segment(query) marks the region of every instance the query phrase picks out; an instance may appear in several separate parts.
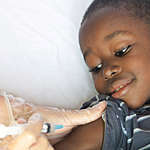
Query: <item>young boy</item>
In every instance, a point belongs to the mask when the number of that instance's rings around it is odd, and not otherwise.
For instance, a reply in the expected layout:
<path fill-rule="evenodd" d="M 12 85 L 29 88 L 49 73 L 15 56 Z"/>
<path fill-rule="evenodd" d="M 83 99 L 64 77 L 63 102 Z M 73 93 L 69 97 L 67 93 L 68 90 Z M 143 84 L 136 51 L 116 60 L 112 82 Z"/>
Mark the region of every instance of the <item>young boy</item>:
<path fill-rule="evenodd" d="M 84 57 L 86 63 L 90 69 L 91 74 L 92 73 L 96 88 L 99 93 L 101 93 L 112 96 L 108 101 L 108 103 L 104 118 L 96 121 L 85 126 L 81 126 L 75 129 L 66 139 L 55 146 L 56 150 L 97 150 L 101 149 L 106 150 L 129 150 L 150 149 L 150 108 L 148 100 L 150 99 L 150 0 L 95 0 L 90 6 L 87 11 L 82 22 L 79 35 L 80 44 Z"/>

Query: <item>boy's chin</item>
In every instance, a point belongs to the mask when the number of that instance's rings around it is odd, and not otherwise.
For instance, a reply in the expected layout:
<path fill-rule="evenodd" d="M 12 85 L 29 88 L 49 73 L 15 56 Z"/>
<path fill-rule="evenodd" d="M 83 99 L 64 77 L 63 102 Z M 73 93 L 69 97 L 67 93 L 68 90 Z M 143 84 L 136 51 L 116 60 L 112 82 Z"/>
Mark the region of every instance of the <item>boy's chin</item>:
<path fill-rule="evenodd" d="M 116 98 L 121 100 L 124 102 L 125 102 L 128 107 L 128 108 L 132 109 L 136 109 L 144 105 L 146 103 L 144 103 L 139 99 L 133 98 L 133 96 L 129 97 L 131 96 L 125 95 L 127 96 Z M 150 98 L 149 100 L 149 105 L 150 103 Z M 112 96 L 112 97 L 116 99 L 115 97 Z"/>
<path fill-rule="evenodd" d="M 143 103 L 140 101 L 141 102 L 135 101 L 130 101 L 133 99 L 131 98 L 129 102 L 126 102 L 127 106 L 131 109 L 137 109 L 143 106 L 145 103 Z"/>

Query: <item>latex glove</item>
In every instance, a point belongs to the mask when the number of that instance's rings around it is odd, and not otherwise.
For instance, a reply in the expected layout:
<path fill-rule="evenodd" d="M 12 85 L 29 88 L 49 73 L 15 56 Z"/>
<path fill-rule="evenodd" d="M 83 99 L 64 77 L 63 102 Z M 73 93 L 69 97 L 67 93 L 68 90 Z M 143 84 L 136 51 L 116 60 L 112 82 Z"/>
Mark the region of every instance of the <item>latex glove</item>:
<path fill-rule="evenodd" d="M 98 104 L 91 108 L 79 110 L 71 110 L 61 109 L 50 107 L 39 107 L 39 105 L 36 109 L 36 112 L 40 113 L 41 115 L 44 119 L 45 121 L 50 123 L 64 125 L 64 128 L 57 130 L 54 132 L 48 134 L 50 140 L 52 144 L 54 144 L 59 141 L 67 134 L 76 126 L 86 124 L 96 120 L 97 119 L 102 116 L 102 112 L 103 113 L 106 106 L 106 102 L 102 102 Z"/>
<path fill-rule="evenodd" d="M 50 141 L 54 144 L 62 139 L 65 135 L 69 133 L 73 127 L 91 122 L 99 118 L 102 114 L 106 106 L 106 102 L 102 102 L 97 105 L 94 106 L 94 107 L 82 110 L 70 110 L 60 109 L 53 107 L 38 106 L 36 105 L 30 104 L 25 101 L 21 98 L 15 97 L 13 95 L 9 95 L 8 93 L 8 97 L 11 103 L 12 108 L 15 120 L 19 123 L 25 123 L 33 113 L 40 113 L 46 123 L 47 122 L 53 124 L 59 124 L 64 126 L 64 128 L 57 130 L 54 132 L 48 134 Z M 6 111 L 5 114 L 7 114 Z"/>
<path fill-rule="evenodd" d="M 50 145 L 48 140 L 47 140 L 46 136 L 45 136 L 40 133 L 43 125 L 43 122 L 40 117 L 37 117 L 40 115 L 33 115 L 31 117 L 26 125 L 25 129 L 23 131 L 20 135 L 12 136 L 8 136 L 3 139 L 1 139 L 0 146 L 0 150 L 54 150 L 52 146 Z"/>

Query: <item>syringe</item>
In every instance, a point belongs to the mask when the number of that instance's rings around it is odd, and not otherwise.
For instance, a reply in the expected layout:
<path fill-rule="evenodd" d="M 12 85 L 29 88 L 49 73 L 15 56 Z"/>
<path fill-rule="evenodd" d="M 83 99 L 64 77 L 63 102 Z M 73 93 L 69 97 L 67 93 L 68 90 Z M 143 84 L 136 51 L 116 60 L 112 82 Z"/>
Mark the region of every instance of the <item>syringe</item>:
<path fill-rule="evenodd" d="M 13 135 L 17 135 L 21 134 L 23 130 L 27 124 L 17 124 L 10 126 L 6 126 L 2 124 L 0 124 L 0 138 L 5 138 L 6 136 Z M 44 122 L 43 127 L 41 131 L 41 133 L 45 133 L 45 134 L 53 132 L 57 131 L 56 130 L 64 128 L 64 127 L 63 125 L 55 124 L 45 123 Z"/>

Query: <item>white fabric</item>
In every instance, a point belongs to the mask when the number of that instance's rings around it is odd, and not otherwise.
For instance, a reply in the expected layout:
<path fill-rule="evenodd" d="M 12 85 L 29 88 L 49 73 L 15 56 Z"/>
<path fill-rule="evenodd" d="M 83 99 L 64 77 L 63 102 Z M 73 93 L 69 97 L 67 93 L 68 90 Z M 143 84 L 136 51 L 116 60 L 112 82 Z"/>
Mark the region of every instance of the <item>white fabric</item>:
<path fill-rule="evenodd" d="M 39 104 L 57 106 L 62 106 L 66 108 L 72 108 L 79 107 L 80 103 L 95 94 L 95 90 L 91 79 L 88 74 L 88 70 L 83 60 L 78 42 L 78 31 L 83 14 L 89 4 L 93 0 L 0 0 L 0 72 L 0 89 L 4 89 L 24 98 L 29 101 Z"/>

